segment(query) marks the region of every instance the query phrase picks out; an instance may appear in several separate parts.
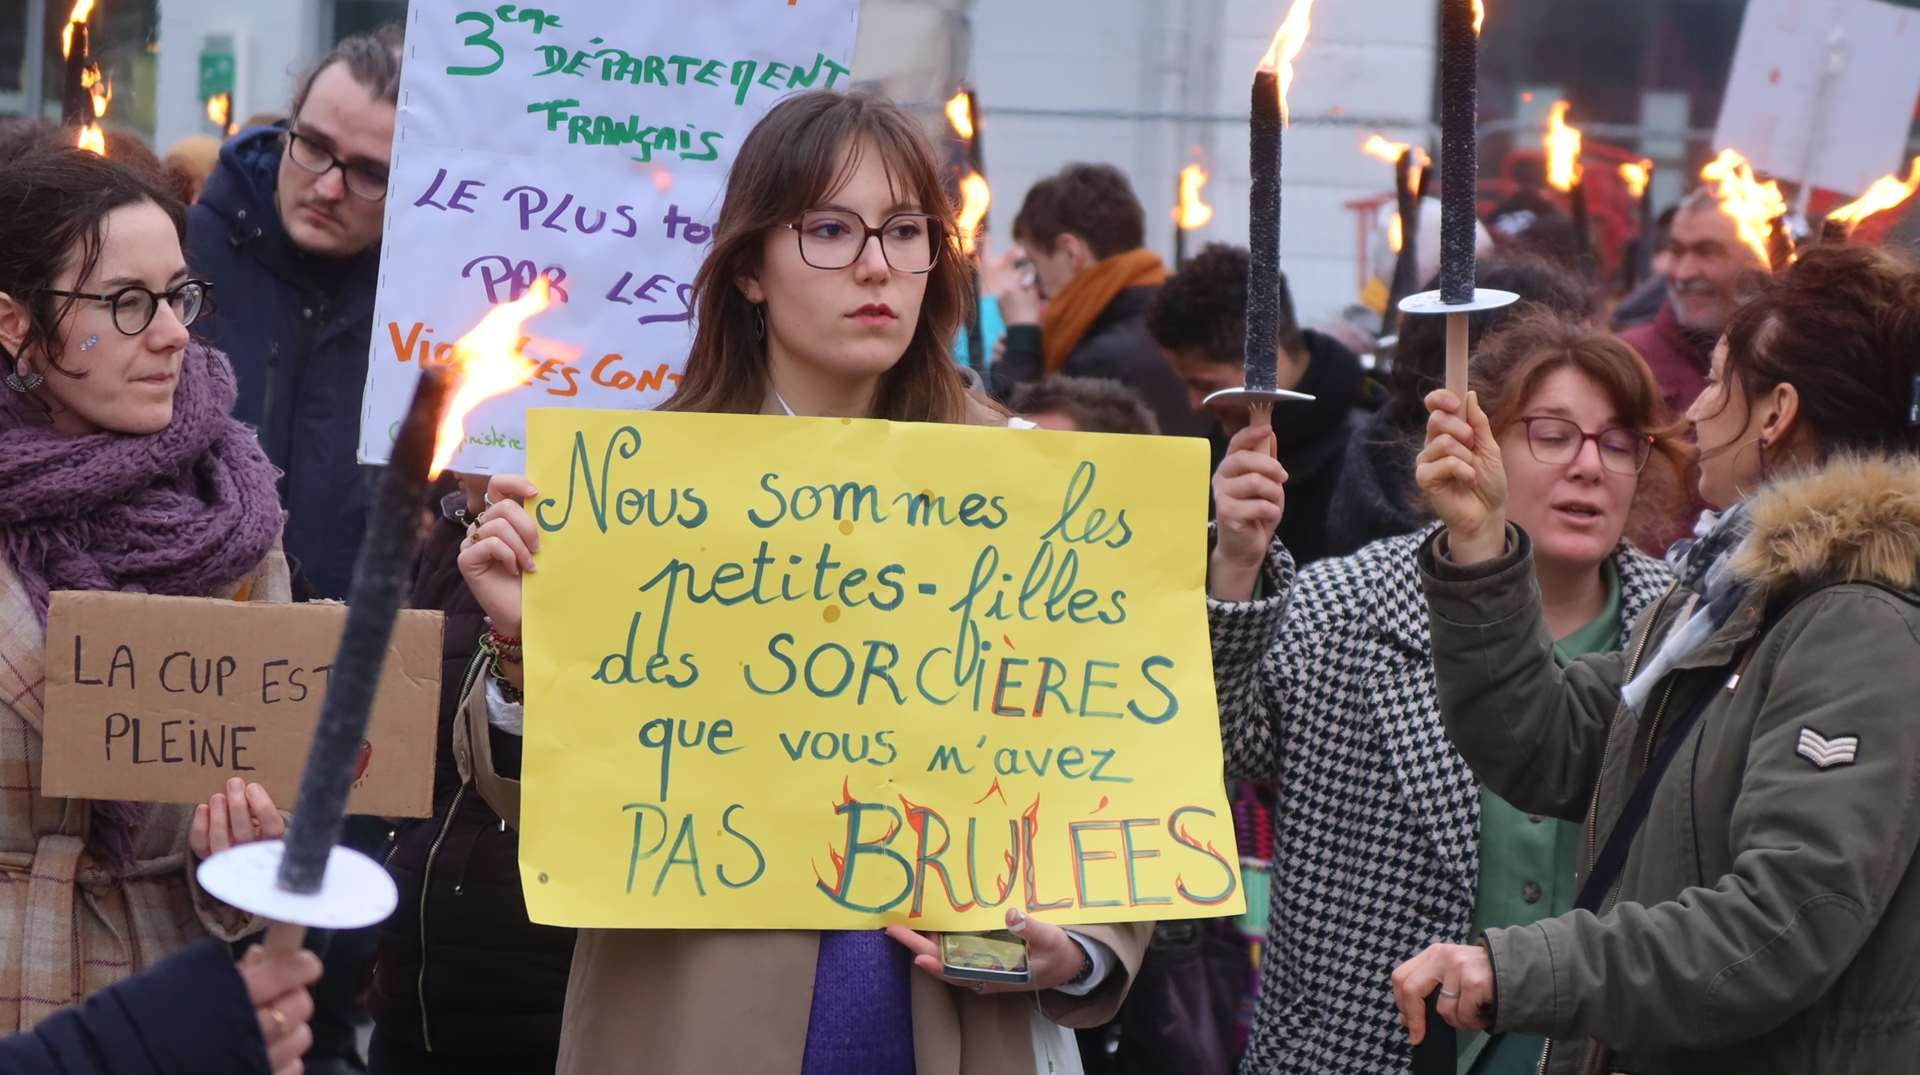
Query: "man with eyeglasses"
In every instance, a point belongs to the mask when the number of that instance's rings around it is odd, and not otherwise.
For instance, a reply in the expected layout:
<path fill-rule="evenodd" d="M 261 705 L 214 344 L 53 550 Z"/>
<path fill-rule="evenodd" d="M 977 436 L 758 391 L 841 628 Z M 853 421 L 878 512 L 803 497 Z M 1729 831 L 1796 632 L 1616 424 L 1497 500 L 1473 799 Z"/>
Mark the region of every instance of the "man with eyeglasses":
<path fill-rule="evenodd" d="M 316 64 L 300 85 L 285 124 L 248 130 L 228 142 L 199 202 L 189 212 L 188 256 L 195 273 L 215 283 L 221 310 L 194 330 L 231 357 L 240 384 L 235 416 L 255 426 L 271 459 L 284 473 L 280 489 L 288 517 L 284 546 L 309 596 L 344 599 L 365 526 L 370 482 L 356 458 L 401 65 L 401 31 L 390 29 L 344 40 Z"/>
<path fill-rule="evenodd" d="M 365 527 L 373 472 L 357 463 L 360 416 L 368 365 L 389 166 L 401 69 L 401 34 L 397 27 L 343 40 L 302 79 L 285 124 L 249 129 L 228 142 L 188 222 L 188 261 L 195 274 L 215 283 L 220 313 L 194 325 L 194 332 L 229 355 L 238 379 L 235 417 L 255 426 L 269 458 L 283 471 L 279 494 L 289 516 L 282 540 L 294 570 L 296 596 L 345 599 Z M 357 1075 L 367 1070 L 356 1036 L 368 1020 L 360 1001 L 375 946 L 374 930 L 310 934 L 308 945 L 324 959 L 327 973 L 314 989 L 313 1047 L 304 1061 L 309 1075 Z M 349 818 L 344 842 L 382 858 L 391 827 L 382 819 Z"/>

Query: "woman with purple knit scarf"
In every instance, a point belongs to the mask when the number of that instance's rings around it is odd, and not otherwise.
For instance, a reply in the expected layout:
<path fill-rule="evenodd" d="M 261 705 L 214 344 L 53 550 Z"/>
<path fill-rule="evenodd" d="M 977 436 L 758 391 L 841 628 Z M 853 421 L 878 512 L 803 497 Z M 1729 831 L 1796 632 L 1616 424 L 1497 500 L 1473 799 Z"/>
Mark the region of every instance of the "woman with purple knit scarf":
<path fill-rule="evenodd" d="M 881 98 L 816 91 L 791 96 L 773 108 L 743 141 L 730 174 L 709 254 L 694 283 L 697 327 L 683 380 L 669 410 L 762 415 L 771 424 L 796 415 L 1008 426 L 1012 416 L 969 391 L 948 350 L 971 296 L 953 218 L 928 141 L 914 118 Z M 1070 1027 L 1099 1026 L 1115 1014 L 1142 959 L 1149 927 L 1143 924 L 1055 926 L 1013 909 L 1006 924 L 1029 944 L 1032 975 L 1027 985 L 980 985 L 948 979 L 933 940 L 904 926 L 855 931 L 581 930 L 573 960 L 561 1035 L 558 1075 L 704 1075 L 720 1071 L 801 1075 L 1077 1075 L 1082 1067 Z M 536 493 L 524 477 L 499 474 L 459 556 L 460 569 L 499 637 L 485 684 L 469 692 L 456 742 L 464 774 L 507 823 L 518 823 L 518 777 L 495 764 L 518 751 L 492 744 L 521 734 L 521 571 L 532 570 L 538 534 L 518 501 Z"/>
<path fill-rule="evenodd" d="M 275 472 L 249 429 L 229 417 L 236 385 L 226 357 L 191 342 L 186 326 L 210 308 L 207 284 L 191 278 L 182 255 L 185 209 L 150 178 L 92 153 L 60 147 L 0 163 L 0 592 L 0 1034 L 23 1030 L 208 934 L 230 942 L 261 924 L 203 894 L 192 881 L 196 860 L 236 843 L 282 835 L 284 821 L 263 789 L 234 780 L 195 807 L 48 798 L 40 792 L 47 610 L 54 590 L 94 590 L 256 600 L 289 599 Z"/>

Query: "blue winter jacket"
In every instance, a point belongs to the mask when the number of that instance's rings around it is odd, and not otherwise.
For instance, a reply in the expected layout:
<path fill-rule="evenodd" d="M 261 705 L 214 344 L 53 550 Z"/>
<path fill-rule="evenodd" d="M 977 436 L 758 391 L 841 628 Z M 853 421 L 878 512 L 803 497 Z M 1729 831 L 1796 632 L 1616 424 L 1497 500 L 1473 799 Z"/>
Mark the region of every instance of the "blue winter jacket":
<path fill-rule="evenodd" d="M 198 203 L 190 209 L 187 254 L 192 271 L 215 284 L 216 314 L 195 326 L 196 333 L 231 357 L 239 384 L 234 416 L 256 427 L 269 458 L 281 469 L 280 494 L 289 516 L 284 535 L 285 550 L 318 597 L 344 599 L 365 528 L 372 473 L 356 461 L 363 392 L 367 376 L 379 247 L 347 260 L 305 256 L 289 240 L 274 203 L 283 140 L 278 128 L 255 128 L 228 141 Z"/>
<path fill-rule="evenodd" d="M 79 1005 L 61 1010 L 28 1032 L 0 1039 L 0 1071 L 12 1075 L 268 1075 L 268 1058 L 256 1015 L 229 951 L 215 942 L 201 942 L 171 956 L 146 971 L 106 989 Z"/>

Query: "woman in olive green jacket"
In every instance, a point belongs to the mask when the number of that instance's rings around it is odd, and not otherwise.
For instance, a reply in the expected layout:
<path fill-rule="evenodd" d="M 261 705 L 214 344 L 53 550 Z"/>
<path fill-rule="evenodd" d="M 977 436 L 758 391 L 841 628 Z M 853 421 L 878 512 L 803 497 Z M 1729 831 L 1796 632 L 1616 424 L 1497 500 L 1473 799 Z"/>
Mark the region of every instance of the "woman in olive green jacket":
<path fill-rule="evenodd" d="M 1455 1026 L 1553 1035 L 1542 1070 L 1559 1073 L 1877 1073 L 1913 1070 L 1920 1053 L 1920 881 L 1913 864 L 1920 833 L 1920 369 L 1920 272 L 1884 251 L 1822 248 L 1807 255 L 1734 318 L 1691 418 L 1701 447 L 1701 495 L 1722 512 L 1677 559 L 1678 583 L 1642 622 L 1628 651 L 1555 667 L 1542 625 L 1526 534 L 1506 524 L 1503 465 L 1476 402 L 1436 392 L 1418 480 L 1448 529 L 1422 550 L 1442 714 L 1450 736 L 1482 780 L 1521 808 L 1586 821 L 1581 909 L 1520 928 L 1487 931 L 1474 945 L 1437 944 L 1394 971 L 1395 994 L 1414 1041 L 1425 1035 L 1424 998 L 1437 991 L 1439 1016 Z M 1647 773 L 1644 806 L 1630 801 Z"/>

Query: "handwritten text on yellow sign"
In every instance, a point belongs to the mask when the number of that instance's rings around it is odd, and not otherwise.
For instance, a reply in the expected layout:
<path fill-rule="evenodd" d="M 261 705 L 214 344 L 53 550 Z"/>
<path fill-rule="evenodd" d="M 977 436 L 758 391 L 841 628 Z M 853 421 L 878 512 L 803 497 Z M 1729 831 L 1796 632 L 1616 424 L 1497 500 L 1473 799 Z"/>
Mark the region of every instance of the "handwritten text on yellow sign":
<path fill-rule="evenodd" d="M 935 929 L 993 928 L 1011 905 L 1067 923 L 1237 914 L 1243 905 L 1224 797 L 1204 598 L 1206 447 L 1198 440 L 769 417 L 546 410 L 530 412 L 530 472 L 541 493 L 527 505 L 542 532 L 537 572 L 527 585 L 528 698 L 522 870 L 530 908 L 540 921 L 599 927 L 853 928 L 897 921 Z"/>

